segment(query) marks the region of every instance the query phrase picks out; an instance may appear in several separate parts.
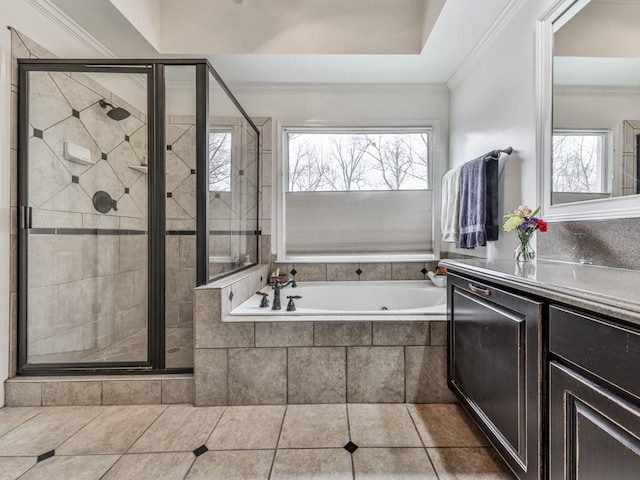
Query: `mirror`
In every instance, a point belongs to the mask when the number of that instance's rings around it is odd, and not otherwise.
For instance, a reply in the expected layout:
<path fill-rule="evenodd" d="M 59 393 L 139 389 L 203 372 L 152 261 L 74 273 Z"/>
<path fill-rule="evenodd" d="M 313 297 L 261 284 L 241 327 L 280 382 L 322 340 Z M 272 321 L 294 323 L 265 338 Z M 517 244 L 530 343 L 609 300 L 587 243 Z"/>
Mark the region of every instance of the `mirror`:
<path fill-rule="evenodd" d="M 640 193 L 640 156 L 640 33 L 640 1 L 593 0 L 576 2 L 553 21 L 552 94 L 552 122 L 550 174 L 545 175 L 547 201 L 553 206 L 579 202 L 593 209 L 613 198 L 634 196 Z"/>

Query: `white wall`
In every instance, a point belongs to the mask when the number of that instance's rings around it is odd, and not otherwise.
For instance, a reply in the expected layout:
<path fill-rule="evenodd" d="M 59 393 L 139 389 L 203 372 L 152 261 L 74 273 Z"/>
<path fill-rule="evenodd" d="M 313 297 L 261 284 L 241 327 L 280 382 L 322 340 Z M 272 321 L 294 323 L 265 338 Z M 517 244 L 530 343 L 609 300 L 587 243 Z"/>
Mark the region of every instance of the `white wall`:
<path fill-rule="evenodd" d="M 4 381 L 9 377 L 10 311 L 9 293 L 10 287 L 10 153 L 10 123 L 11 67 L 11 35 L 9 30 L 0 30 L 0 406 L 4 406 Z"/>
<path fill-rule="evenodd" d="M 552 4 L 554 0 L 525 0 L 494 39 L 467 70 L 459 81 L 451 85 L 450 136 L 450 165 L 456 166 L 494 149 L 512 146 L 515 152 L 503 162 L 504 168 L 501 177 L 501 191 L 499 209 L 502 213 L 516 208 L 521 204 L 526 204 L 534 208 L 540 204 L 536 180 L 537 173 L 536 156 L 535 35 L 537 20 Z M 487 247 L 474 250 L 449 249 L 457 252 L 481 256 L 486 253 L 488 258 L 510 258 L 516 245 L 514 234 L 502 233 L 499 241 L 490 243 Z"/>
<path fill-rule="evenodd" d="M 446 168 L 448 152 L 449 94 L 444 86 L 355 86 L 322 86 L 312 87 L 292 86 L 276 88 L 237 88 L 234 92 L 240 103 L 250 115 L 258 117 L 272 117 L 274 128 L 272 142 L 273 160 L 271 185 L 277 186 L 276 165 L 282 159 L 277 140 L 283 126 L 324 125 L 349 126 L 434 126 L 433 136 L 434 150 L 434 179 L 439 179 Z M 273 234 L 271 251 L 275 251 L 277 225 L 280 220 L 277 215 L 276 200 L 277 190 L 274 186 L 271 205 L 272 225 L 262 229 L 264 234 Z M 434 200 L 439 198 L 440 181 L 434 181 Z M 435 239 L 439 238 L 439 228 L 434 231 Z M 433 215 L 440 215 L 437 207 Z"/>

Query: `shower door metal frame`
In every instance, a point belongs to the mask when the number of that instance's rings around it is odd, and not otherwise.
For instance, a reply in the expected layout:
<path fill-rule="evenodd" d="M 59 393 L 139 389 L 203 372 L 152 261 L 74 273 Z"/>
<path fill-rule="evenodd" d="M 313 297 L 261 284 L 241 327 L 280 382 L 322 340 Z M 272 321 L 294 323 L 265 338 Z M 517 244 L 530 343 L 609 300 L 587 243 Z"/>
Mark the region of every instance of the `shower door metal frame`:
<path fill-rule="evenodd" d="M 18 259 L 18 351 L 17 374 L 23 375 L 147 374 L 152 373 L 191 373 L 193 368 L 165 368 L 165 315 L 166 221 L 165 96 L 164 66 L 194 66 L 196 70 L 196 220 L 197 229 L 196 270 L 197 286 L 208 281 L 208 140 L 207 129 L 209 114 L 208 94 L 208 72 L 214 70 L 206 59 L 173 59 L 169 60 L 147 59 L 118 59 L 90 60 L 64 59 L 18 59 L 19 81 L 18 116 L 19 169 L 18 174 L 19 230 Z M 27 338 L 28 248 L 29 213 L 28 182 L 29 96 L 28 73 L 32 71 L 61 71 L 75 73 L 143 73 L 147 75 L 147 150 L 149 165 L 147 183 L 148 199 L 147 328 L 148 341 L 147 362 L 104 362 L 28 364 Z M 225 85 L 224 90 L 237 102 Z"/>

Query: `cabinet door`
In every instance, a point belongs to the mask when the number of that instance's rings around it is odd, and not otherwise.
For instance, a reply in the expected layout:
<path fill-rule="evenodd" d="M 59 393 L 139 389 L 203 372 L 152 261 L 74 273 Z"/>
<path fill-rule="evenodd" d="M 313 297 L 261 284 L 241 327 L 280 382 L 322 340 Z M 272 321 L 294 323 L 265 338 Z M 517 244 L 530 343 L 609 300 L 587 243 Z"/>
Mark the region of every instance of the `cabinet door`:
<path fill-rule="evenodd" d="M 449 384 L 512 469 L 522 479 L 536 479 L 540 477 L 541 461 L 541 451 L 539 431 L 539 394 L 540 390 L 539 369 L 540 360 L 538 336 L 540 331 L 542 304 L 473 279 L 453 275 L 449 280 Z"/>
<path fill-rule="evenodd" d="M 615 395 L 606 389 L 586 379 L 570 369 L 556 362 L 550 362 L 550 478 L 554 480 L 636 480 L 640 478 L 640 409 Z"/>

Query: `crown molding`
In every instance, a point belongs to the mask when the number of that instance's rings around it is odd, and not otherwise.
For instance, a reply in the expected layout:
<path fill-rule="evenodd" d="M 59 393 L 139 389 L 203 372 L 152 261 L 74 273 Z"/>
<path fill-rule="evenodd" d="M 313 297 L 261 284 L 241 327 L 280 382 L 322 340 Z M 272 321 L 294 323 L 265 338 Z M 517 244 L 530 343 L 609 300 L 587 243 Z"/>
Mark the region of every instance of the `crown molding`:
<path fill-rule="evenodd" d="M 499 35 L 509 23 L 526 0 L 511 0 L 509 4 L 505 7 L 497 18 L 487 30 L 479 41 L 469 53 L 451 76 L 446 84 L 450 91 L 455 89 L 464 78 L 472 67 L 487 50 Z"/>
<path fill-rule="evenodd" d="M 361 92 L 374 93 L 448 93 L 448 89 L 446 85 L 442 84 L 372 84 L 365 83 L 349 84 L 306 84 L 302 83 L 290 84 L 268 84 L 252 84 L 228 82 L 227 85 L 233 90 L 234 94 L 244 93 L 248 94 L 275 93 L 281 92 L 296 93 L 345 93 L 352 94 Z"/>
<path fill-rule="evenodd" d="M 24 0 L 30 5 L 59 28 L 83 46 L 97 57 L 102 58 L 118 58 L 115 54 L 84 29 L 49 0 Z"/>

